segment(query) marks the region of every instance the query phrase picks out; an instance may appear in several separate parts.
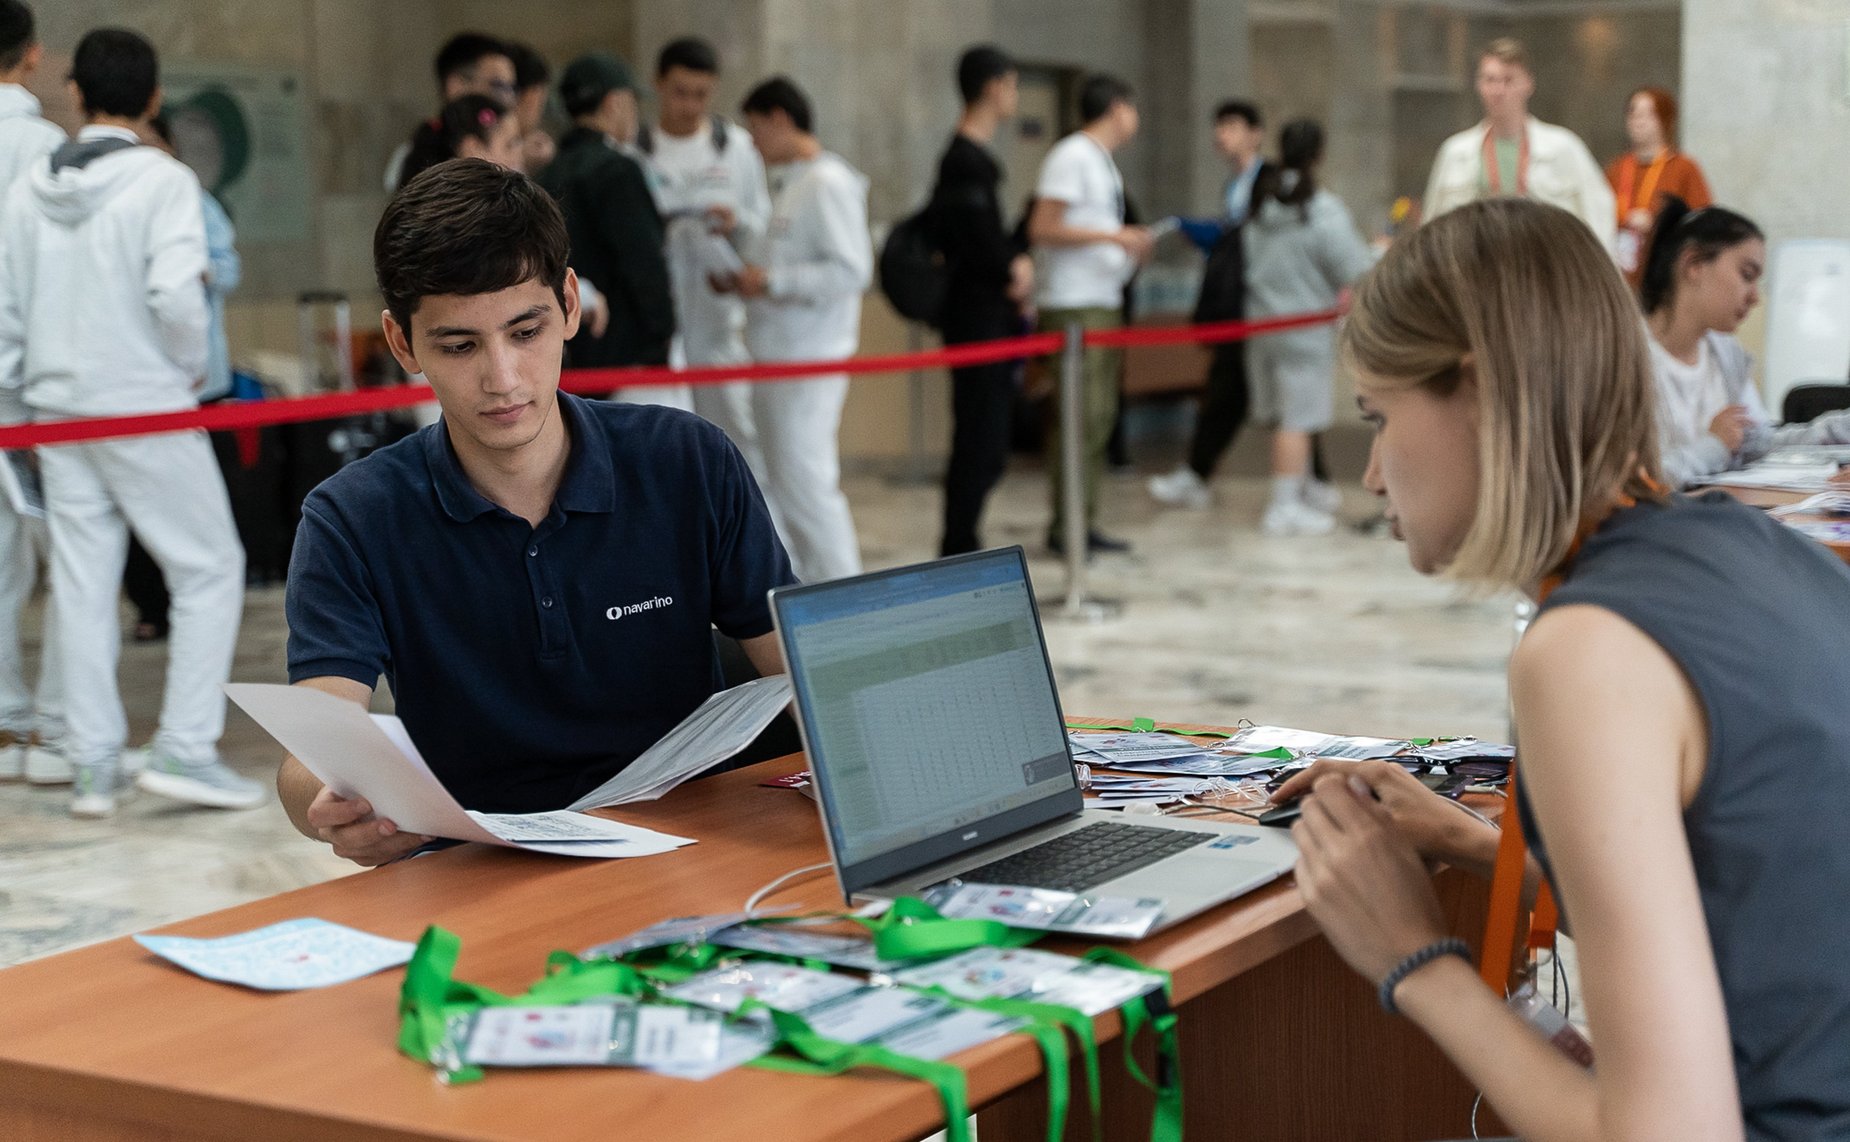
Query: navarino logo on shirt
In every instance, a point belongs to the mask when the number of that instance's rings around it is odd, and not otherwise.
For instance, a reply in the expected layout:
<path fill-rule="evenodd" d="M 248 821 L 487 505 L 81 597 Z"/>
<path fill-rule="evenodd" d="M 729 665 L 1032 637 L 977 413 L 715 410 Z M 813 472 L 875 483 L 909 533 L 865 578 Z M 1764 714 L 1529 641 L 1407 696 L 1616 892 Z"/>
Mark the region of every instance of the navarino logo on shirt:
<path fill-rule="evenodd" d="M 674 604 L 674 598 L 658 596 L 635 604 L 613 606 L 606 611 L 606 618 L 613 621 L 637 614 L 670 607 Z"/>

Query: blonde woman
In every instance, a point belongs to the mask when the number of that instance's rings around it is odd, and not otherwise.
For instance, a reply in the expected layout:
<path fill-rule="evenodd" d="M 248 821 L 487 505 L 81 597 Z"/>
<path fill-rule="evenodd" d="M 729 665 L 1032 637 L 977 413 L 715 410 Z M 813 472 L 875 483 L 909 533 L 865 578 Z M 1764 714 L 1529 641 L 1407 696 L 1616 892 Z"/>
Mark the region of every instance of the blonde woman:
<path fill-rule="evenodd" d="M 1377 430 L 1365 485 L 1379 496 L 1416 569 L 1480 589 L 1525 591 L 1542 609 L 1510 662 L 1524 812 L 1537 874 L 1550 878 L 1577 944 L 1597 1069 L 1584 1070 L 1531 1030 L 1451 947 L 1422 857 L 1487 872 L 1498 836 L 1391 765 L 1323 762 L 1279 790 L 1281 800 L 1309 793 L 1299 825 L 1299 890 L 1336 950 L 1442 1047 L 1523 1139 L 1805 1139 L 1844 1136 L 1850 1121 L 1850 852 L 1840 839 L 1850 808 L 1850 722 L 1841 715 L 1850 677 L 1850 570 L 1820 548 L 1722 495 L 1693 499 L 1660 492 L 1650 356 L 1627 289 L 1600 244 L 1572 215 L 1537 203 L 1498 200 L 1464 207 L 1401 241 L 1360 286 L 1344 337 L 1364 413 Z"/>

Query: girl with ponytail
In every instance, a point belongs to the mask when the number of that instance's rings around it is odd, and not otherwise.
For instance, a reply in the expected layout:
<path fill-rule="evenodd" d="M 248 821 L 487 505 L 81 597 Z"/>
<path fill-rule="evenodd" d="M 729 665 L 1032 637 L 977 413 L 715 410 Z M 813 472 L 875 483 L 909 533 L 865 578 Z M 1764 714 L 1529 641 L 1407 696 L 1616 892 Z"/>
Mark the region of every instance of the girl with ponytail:
<path fill-rule="evenodd" d="M 1280 162 L 1263 166 L 1242 237 L 1246 276 L 1246 316 L 1255 319 L 1326 309 L 1374 263 L 1374 255 L 1340 199 L 1317 185 L 1316 170 L 1322 158 L 1324 135 L 1318 122 L 1297 119 L 1282 130 Z M 1275 535 L 1325 534 L 1333 529 L 1341 495 L 1334 486 L 1312 478 L 1310 464 L 1312 435 L 1331 425 L 1336 334 L 1326 325 L 1256 337 L 1246 344 L 1254 422 L 1272 426 L 1272 499 L 1261 524 L 1265 533 Z"/>
<path fill-rule="evenodd" d="M 435 116 L 419 125 L 401 170 L 398 185 L 402 187 L 431 166 L 455 158 L 479 158 L 518 172 L 523 169 L 523 136 L 517 117 L 499 102 L 486 96 L 470 94 L 453 99 Z"/>
<path fill-rule="evenodd" d="M 1674 196 L 1666 200 L 1643 261 L 1640 296 L 1649 332 L 1658 399 L 1659 439 L 1665 474 L 1674 487 L 1710 482 L 1721 472 L 1749 464 L 1781 445 L 1850 443 L 1850 414 L 1831 414 L 1809 424 L 1775 427 L 1752 378 L 1752 358 L 1732 334 L 1759 301 L 1759 283 L 1767 263 L 1764 235 L 1749 218 L 1717 206 L 1693 210 Z"/>

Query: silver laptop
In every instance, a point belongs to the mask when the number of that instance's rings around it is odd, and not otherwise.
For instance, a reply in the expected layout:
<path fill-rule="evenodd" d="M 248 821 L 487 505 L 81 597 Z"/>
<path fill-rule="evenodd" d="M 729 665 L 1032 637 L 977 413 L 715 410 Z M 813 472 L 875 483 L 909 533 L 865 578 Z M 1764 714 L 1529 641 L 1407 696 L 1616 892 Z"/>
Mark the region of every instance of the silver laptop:
<path fill-rule="evenodd" d="M 813 585 L 778 589 L 771 596 L 833 864 L 845 898 L 854 902 L 911 895 L 955 877 L 968 881 L 1162 899 L 1165 927 L 1278 878 L 1295 864 L 1296 848 L 1284 831 L 1213 820 L 1158 817 L 1085 809 L 1022 550 L 1015 546 Z"/>

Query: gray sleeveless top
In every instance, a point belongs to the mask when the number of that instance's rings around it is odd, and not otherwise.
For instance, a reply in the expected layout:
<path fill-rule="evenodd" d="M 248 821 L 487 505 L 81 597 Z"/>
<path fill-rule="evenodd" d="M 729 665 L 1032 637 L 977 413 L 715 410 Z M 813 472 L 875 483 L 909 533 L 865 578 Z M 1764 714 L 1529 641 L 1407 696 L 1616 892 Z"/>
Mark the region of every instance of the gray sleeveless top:
<path fill-rule="evenodd" d="M 1656 641 L 1690 678 L 1706 715 L 1710 742 L 1706 773 L 1683 818 L 1725 1003 L 1747 1135 L 1755 1140 L 1850 1139 L 1850 700 L 1850 569 L 1832 553 L 1721 493 L 1621 510 L 1588 541 L 1544 609 L 1586 603 L 1614 612 Z M 1524 803 L 1522 816 L 1536 857 L 1549 870 L 1542 839 Z"/>

